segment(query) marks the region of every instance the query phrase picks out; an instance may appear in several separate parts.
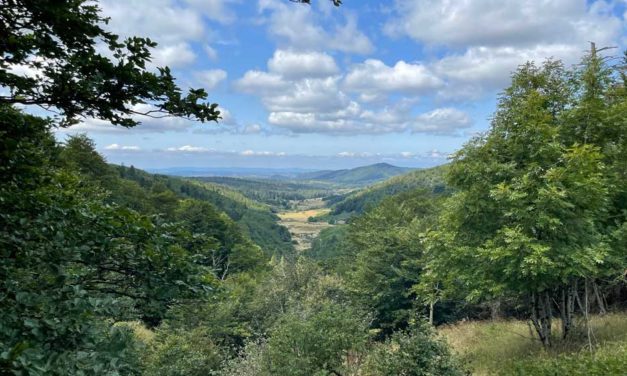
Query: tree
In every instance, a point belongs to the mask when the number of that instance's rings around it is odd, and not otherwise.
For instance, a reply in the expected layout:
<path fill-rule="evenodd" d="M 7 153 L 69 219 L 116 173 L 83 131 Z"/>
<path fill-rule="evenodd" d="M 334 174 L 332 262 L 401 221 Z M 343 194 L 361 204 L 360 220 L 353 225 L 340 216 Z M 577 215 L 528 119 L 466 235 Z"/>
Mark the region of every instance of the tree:
<path fill-rule="evenodd" d="M 586 93 L 580 97 L 560 62 L 548 61 L 539 67 L 530 62 L 521 66 L 512 78 L 512 84 L 502 95 L 489 132 L 474 139 L 455 155 L 448 177 L 449 184 L 457 191 L 448 202 L 438 227 L 429 234 L 431 269 L 439 272 L 452 288 L 461 285 L 471 300 L 509 294 L 521 297 L 528 302 L 530 318 L 542 343 L 546 346 L 551 344 L 552 320 L 556 307 L 562 317 L 563 336 L 569 335 L 577 292 L 577 281 L 597 275 L 613 258 L 602 227 L 610 201 L 607 164 L 601 145 L 586 142 L 585 124 L 572 121 L 574 115 L 587 105 Z M 594 122 L 595 126 L 602 127 L 603 122 Z M 595 114 L 591 107 L 585 114 Z"/>
<path fill-rule="evenodd" d="M 429 224 L 428 218 L 434 215 L 436 206 L 434 198 L 426 191 L 416 190 L 403 193 L 386 200 L 381 204 L 355 220 L 349 226 L 348 239 L 354 252 L 354 260 L 345 260 L 350 265 L 354 265 L 352 272 L 348 273 L 347 279 L 357 295 L 357 300 L 375 313 L 373 325 L 387 335 L 396 329 L 406 327 L 415 306 L 417 297 L 411 287 L 420 281 L 423 248 L 418 236 Z"/>
<path fill-rule="evenodd" d="M 168 67 L 158 68 L 156 73 L 150 71 L 147 66 L 151 60 L 150 49 L 156 47 L 156 43 L 147 38 L 133 37 L 121 41 L 118 35 L 106 30 L 103 26 L 108 20 L 100 15 L 98 5 L 85 0 L 63 0 L 54 2 L 34 0 L 6 0 L 0 6 L 0 34 L 2 38 L 0 45 L 0 85 L 9 89 L 9 93 L 0 96 L 0 104 L 36 105 L 59 113 L 62 127 L 77 123 L 80 117 L 93 117 L 126 127 L 132 127 L 139 123 L 132 115 L 142 115 L 154 117 L 174 116 L 203 121 L 215 121 L 221 117 L 216 104 L 206 103 L 207 93 L 202 89 L 190 89 L 186 96 L 177 85 Z M 100 45 L 104 45 L 112 56 L 99 52 Z"/>
<path fill-rule="evenodd" d="M 3 104 L 0 108 L 0 154 L 4 158 L 0 172 L 0 301 L 0 344 L 3 350 L 0 356 L 0 373 L 68 375 L 91 373 L 119 373 L 130 374 L 134 373 L 131 338 L 123 329 L 112 327 L 111 321 L 140 319 L 153 326 L 160 322 L 168 308 L 179 302 L 202 295 L 215 280 L 211 270 L 200 261 L 209 256 L 202 245 L 188 251 L 181 246 L 192 241 L 191 236 L 184 228 L 105 202 L 106 193 L 87 183 L 76 172 L 59 167 L 59 150 L 50 132 L 51 122 L 24 114 Z"/>

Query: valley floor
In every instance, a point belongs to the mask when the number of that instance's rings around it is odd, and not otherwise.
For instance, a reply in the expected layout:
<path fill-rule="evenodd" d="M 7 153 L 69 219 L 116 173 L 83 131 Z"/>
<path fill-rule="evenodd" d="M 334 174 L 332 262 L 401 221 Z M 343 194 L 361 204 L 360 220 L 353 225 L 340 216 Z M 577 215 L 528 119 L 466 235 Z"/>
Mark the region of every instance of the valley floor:
<path fill-rule="evenodd" d="M 281 220 L 280 224 L 288 228 L 293 239 L 296 243 L 294 245 L 296 250 L 300 252 L 310 249 L 312 242 L 322 230 L 332 226 L 325 222 L 309 222 L 309 217 L 314 217 L 328 213 L 331 209 L 325 208 L 325 202 L 321 199 L 310 199 L 302 201 L 293 202 L 293 210 L 283 212 L 278 214 Z"/>
<path fill-rule="evenodd" d="M 462 359 L 474 375 L 593 375 L 627 375 L 627 313 L 591 317 L 591 341 L 595 345 L 592 353 L 589 348 L 587 331 L 582 329 L 566 342 L 556 338 L 552 349 L 545 351 L 536 340 L 526 322 L 512 320 L 492 322 L 471 321 L 440 327 L 439 333 Z M 580 328 L 585 328 L 584 322 L 580 322 Z M 555 327 L 559 329 L 559 322 L 555 321 Z"/>

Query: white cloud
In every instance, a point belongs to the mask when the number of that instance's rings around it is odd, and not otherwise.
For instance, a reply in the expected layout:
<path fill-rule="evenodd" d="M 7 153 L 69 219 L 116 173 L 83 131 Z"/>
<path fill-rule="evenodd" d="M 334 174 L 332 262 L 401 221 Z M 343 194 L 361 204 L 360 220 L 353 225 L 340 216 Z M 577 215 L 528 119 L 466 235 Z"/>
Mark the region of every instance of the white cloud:
<path fill-rule="evenodd" d="M 255 70 L 246 72 L 235 84 L 236 89 L 260 97 L 262 103 L 269 113 L 268 124 L 295 133 L 359 134 L 371 134 L 409 131 L 439 134 L 456 135 L 459 128 L 467 127 L 471 123 L 468 117 L 462 119 L 459 115 L 464 113 L 449 109 L 416 118 L 411 114 L 415 100 L 404 98 L 395 98 L 395 103 L 384 105 L 393 95 L 433 95 L 444 86 L 444 82 L 427 66 L 418 63 L 412 64 L 400 61 L 391 67 L 378 60 L 368 60 L 352 67 L 346 75 L 340 74 L 332 58 L 326 54 L 289 52 L 278 50 L 268 62 L 268 72 Z M 362 106 L 361 102 L 372 102 L 373 99 L 384 99 L 383 107 L 375 105 Z M 315 61 L 321 62 L 316 66 Z"/>
<path fill-rule="evenodd" d="M 390 33 L 407 35 L 421 42 L 438 45 L 461 46 L 533 46 L 539 44 L 548 44 L 594 40 L 600 43 L 611 41 L 620 30 L 620 21 L 608 11 L 608 4 L 603 1 L 596 1 L 590 4 L 585 0 L 474 0 L 458 1 L 436 0 L 396 0 L 396 15 L 390 19 L 386 25 L 385 30 Z"/>
<path fill-rule="evenodd" d="M 242 132 L 244 134 L 258 134 L 262 132 L 263 130 L 263 128 L 258 124 L 251 124 L 246 126 L 245 126 Z"/>
<path fill-rule="evenodd" d="M 174 67 L 184 66 L 191 63 L 197 58 L 190 43 L 204 43 L 205 52 L 210 59 L 215 60 L 218 56 L 216 50 L 207 44 L 210 33 L 206 20 L 216 21 L 222 24 L 227 24 L 235 21 L 235 14 L 232 9 L 233 4 L 239 3 L 239 0 L 152 0 L 149 4 L 144 0 L 102 0 L 98 3 L 102 10 L 103 15 L 111 19 L 106 27 L 124 38 L 132 36 L 148 37 L 160 44 L 153 51 L 153 61 L 156 66 L 167 65 Z"/>
<path fill-rule="evenodd" d="M 105 150 L 114 151 L 138 151 L 142 149 L 138 146 L 132 145 L 122 145 L 114 143 L 109 145 L 104 148 Z"/>
<path fill-rule="evenodd" d="M 439 100 L 478 99 L 508 85 L 511 73 L 520 65 L 528 61 L 541 62 L 549 58 L 561 59 L 567 65 L 576 63 L 589 47 L 589 41 L 594 41 L 599 46 L 622 45 L 621 36 L 627 24 L 616 15 L 616 10 L 620 8 L 617 1 L 555 0 L 470 0 L 460 1 L 438 0 L 396 0 L 394 10 L 384 28 L 390 35 L 405 35 L 427 46 L 444 46 L 449 47 L 445 56 L 429 63 L 429 68 L 447 84 L 438 94 Z"/>
<path fill-rule="evenodd" d="M 329 29 L 319 25 L 316 21 L 319 16 L 309 7 L 286 4 L 281 0 L 259 0 L 260 13 L 270 12 L 268 27 L 270 34 L 277 38 L 283 45 L 293 49 L 306 50 L 333 50 L 351 53 L 366 54 L 372 52 L 374 48 L 368 37 L 358 29 L 356 19 L 349 16 L 345 23 L 337 24 Z"/>
<path fill-rule="evenodd" d="M 472 121 L 469 116 L 462 111 L 450 108 L 438 109 L 413 117 L 410 111 L 402 106 L 387 107 L 379 111 L 363 110 L 357 103 L 353 102 L 347 109 L 331 113 L 321 113 L 271 112 L 268 120 L 270 124 L 287 129 L 296 133 L 323 133 L 352 135 L 353 134 L 374 134 L 410 131 L 416 133 L 457 136 L 460 130 L 472 126 Z"/>
<path fill-rule="evenodd" d="M 235 83 L 236 89 L 249 94 L 265 94 L 278 92 L 286 90 L 290 85 L 288 82 L 284 81 L 280 75 L 267 73 L 267 72 L 253 70 L 245 73 L 245 75 Z"/>
<path fill-rule="evenodd" d="M 351 152 L 345 151 L 337 154 L 338 157 L 345 158 L 366 158 L 370 157 L 375 156 L 375 154 L 368 152 Z"/>
<path fill-rule="evenodd" d="M 561 59 L 566 65 L 575 63 L 580 57 L 582 49 L 572 45 L 555 45 L 551 46 L 538 46 L 530 48 L 496 47 L 470 47 L 463 54 L 446 56 L 433 64 L 432 69 L 441 77 L 447 81 L 447 86 L 439 93 L 443 98 L 463 98 L 476 99 L 490 91 L 498 90 L 508 85 L 512 73 L 522 64 L 528 61 L 542 62 L 549 58 Z"/>
<path fill-rule="evenodd" d="M 223 70 L 219 69 L 215 69 L 211 70 L 207 70 L 195 72 L 194 76 L 195 76 L 204 89 L 211 90 L 218 86 L 222 81 L 226 80 L 227 76 L 227 72 Z"/>
<path fill-rule="evenodd" d="M 262 151 L 246 150 L 239 153 L 242 156 L 250 157 L 254 156 L 269 157 L 271 156 L 280 157 L 286 156 L 286 153 L 282 152 Z"/>
<path fill-rule="evenodd" d="M 172 152 L 176 152 L 195 153 L 200 153 L 209 152 L 213 150 L 204 147 L 200 147 L 189 145 L 183 145 L 185 146 L 177 147 L 171 147 L 166 149 L 167 151 Z"/>
<path fill-rule="evenodd" d="M 196 55 L 188 43 L 181 42 L 173 45 L 163 45 L 153 51 L 152 58 L 152 63 L 156 66 L 168 66 L 172 68 L 182 67 L 193 63 L 196 59 Z"/>
<path fill-rule="evenodd" d="M 468 128 L 472 125 L 472 121 L 467 114 L 459 110 L 452 108 L 439 108 L 417 116 L 411 124 L 410 127 L 413 132 L 422 133 L 445 134 L 453 134 L 457 132 L 461 129 Z"/>
<path fill-rule="evenodd" d="M 197 40 L 203 36 L 205 30 L 201 15 L 189 7 L 182 7 L 169 0 L 152 0 L 148 7 L 144 0 L 129 0 L 125 1 L 111 0 L 103 0 L 99 3 L 104 15 L 111 18 L 108 28 L 125 37 L 137 35 L 149 37 L 163 44 L 176 43 L 189 39 Z"/>
<path fill-rule="evenodd" d="M 268 62 L 268 68 L 270 72 L 281 76 L 287 79 L 310 78 L 322 78 L 334 75 L 338 73 L 339 69 L 334 60 L 331 56 L 325 53 L 315 52 L 298 52 L 282 50 L 276 50 L 273 56 Z"/>
<path fill-rule="evenodd" d="M 211 60 L 217 60 L 218 56 L 218 54 L 216 50 L 211 46 L 207 44 L 206 43 L 203 47 L 204 50 L 207 57 Z"/>
<path fill-rule="evenodd" d="M 355 92 L 366 93 L 374 95 L 384 92 L 402 92 L 415 94 L 424 93 L 439 87 L 444 83 L 427 67 L 421 64 L 411 64 L 403 61 L 399 61 L 392 67 L 385 65 L 382 61 L 374 59 L 369 59 L 362 63 L 352 68 L 347 75 L 344 82 L 344 86 L 349 90 Z"/>
<path fill-rule="evenodd" d="M 338 89 L 338 78 L 328 78 L 326 79 L 307 79 L 293 83 L 286 91 L 262 98 L 263 103 L 270 111 L 279 112 L 323 112 L 336 111 L 340 110 L 348 105 L 349 101 L 348 97 Z"/>
<path fill-rule="evenodd" d="M 237 0 L 185 0 L 193 9 L 200 12 L 209 19 L 224 24 L 232 23 L 236 19 L 236 15 L 230 7 L 231 5 L 240 2 Z"/>

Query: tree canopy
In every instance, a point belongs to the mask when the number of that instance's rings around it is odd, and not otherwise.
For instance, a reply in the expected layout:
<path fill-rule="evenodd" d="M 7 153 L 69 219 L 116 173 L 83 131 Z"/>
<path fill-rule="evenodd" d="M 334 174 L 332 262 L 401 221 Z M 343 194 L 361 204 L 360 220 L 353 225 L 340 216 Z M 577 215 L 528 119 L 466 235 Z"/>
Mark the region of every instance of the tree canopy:
<path fill-rule="evenodd" d="M 142 37 L 130 37 L 123 40 L 113 32 L 106 29 L 108 19 L 102 16 L 97 3 L 83 0 L 42 1 L 36 0 L 6 0 L 0 6 L 0 34 L 3 38 L 0 47 L 0 85 L 9 89 L 9 93 L 0 95 L 0 104 L 36 105 L 58 113 L 63 127 L 75 124 L 82 117 L 90 117 L 104 120 L 120 126 L 131 127 L 139 124 L 135 115 L 157 117 L 174 116 L 203 121 L 215 121 L 221 117 L 216 104 L 206 103 L 207 93 L 202 89 L 190 89 L 186 95 L 177 84 L 168 67 L 150 68 L 151 49 L 157 46 L 156 42 Z"/>

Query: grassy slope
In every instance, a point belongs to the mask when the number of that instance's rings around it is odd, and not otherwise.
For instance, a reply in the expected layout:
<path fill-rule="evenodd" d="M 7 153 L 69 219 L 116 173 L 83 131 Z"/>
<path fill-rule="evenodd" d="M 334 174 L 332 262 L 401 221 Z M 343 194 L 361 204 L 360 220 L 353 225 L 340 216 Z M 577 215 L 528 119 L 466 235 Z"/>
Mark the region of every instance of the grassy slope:
<path fill-rule="evenodd" d="M 376 205 L 387 197 L 413 189 L 420 188 L 431 190 L 436 193 L 445 191 L 444 175 L 448 166 L 445 165 L 433 168 L 413 171 L 384 181 L 367 188 L 354 192 L 342 197 L 332 198 L 329 202 L 332 206 L 332 215 L 337 216 L 344 217 L 348 214 L 359 214 L 364 212 L 368 208 Z"/>
<path fill-rule="evenodd" d="M 592 316 L 591 327 L 598 347 L 591 353 L 587 347 L 588 341 L 587 336 L 583 330 L 568 341 L 554 338 L 554 347 L 548 351 L 544 351 L 539 343 L 532 335 L 526 322 L 520 321 L 480 322 L 465 322 L 439 328 L 439 332 L 468 365 L 474 375 L 627 375 L 627 313 L 602 316 Z M 555 327 L 559 329 L 559 322 L 555 322 Z"/>

